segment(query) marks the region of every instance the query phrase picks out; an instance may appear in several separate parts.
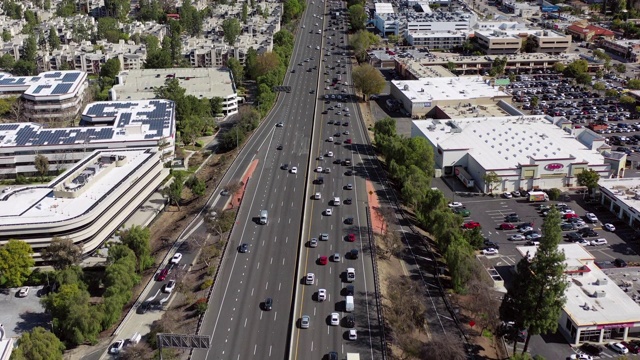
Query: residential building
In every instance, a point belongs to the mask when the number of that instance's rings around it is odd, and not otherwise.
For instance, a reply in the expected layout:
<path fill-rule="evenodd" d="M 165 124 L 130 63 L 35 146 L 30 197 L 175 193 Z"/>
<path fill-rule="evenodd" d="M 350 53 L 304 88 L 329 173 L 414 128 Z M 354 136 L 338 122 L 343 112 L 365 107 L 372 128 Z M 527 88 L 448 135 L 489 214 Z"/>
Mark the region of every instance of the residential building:
<path fill-rule="evenodd" d="M 86 73 L 77 71 L 42 72 L 37 76 L 28 76 L 18 77 L 5 73 L 0 73 L 0 96 L 4 97 L 13 96 L 21 96 L 23 101 L 24 109 L 23 115 L 27 121 L 60 120 L 71 120 L 78 116 L 81 109 L 88 84 Z"/>
<path fill-rule="evenodd" d="M 164 85 L 167 79 L 177 79 L 181 87 L 185 88 L 185 94 L 194 96 L 200 99 L 210 99 L 214 97 L 223 98 L 223 116 L 234 114 L 238 112 L 238 97 L 231 71 L 226 68 L 171 68 L 169 69 L 150 69 L 122 71 L 118 76 L 118 83 L 110 91 L 110 99 L 119 101 L 152 99 L 156 98 L 154 90 Z"/>

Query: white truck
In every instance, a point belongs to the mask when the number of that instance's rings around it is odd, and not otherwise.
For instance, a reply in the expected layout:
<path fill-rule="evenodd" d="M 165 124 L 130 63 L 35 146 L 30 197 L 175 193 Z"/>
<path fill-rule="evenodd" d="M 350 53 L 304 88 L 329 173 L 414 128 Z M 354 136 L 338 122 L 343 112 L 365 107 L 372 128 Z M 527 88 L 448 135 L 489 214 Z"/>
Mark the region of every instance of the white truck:
<path fill-rule="evenodd" d="M 549 201 L 549 199 L 548 194 L 542 191 L 533 191 L 529 192 L 529 202 L 539 202 L 543 201 L 544 202 Z"/>
<path fill-rule="evenodd" d="M 347 353 L 347 355 L 346 360 L 360 360 L 360 357 L 358 353 Z"/>

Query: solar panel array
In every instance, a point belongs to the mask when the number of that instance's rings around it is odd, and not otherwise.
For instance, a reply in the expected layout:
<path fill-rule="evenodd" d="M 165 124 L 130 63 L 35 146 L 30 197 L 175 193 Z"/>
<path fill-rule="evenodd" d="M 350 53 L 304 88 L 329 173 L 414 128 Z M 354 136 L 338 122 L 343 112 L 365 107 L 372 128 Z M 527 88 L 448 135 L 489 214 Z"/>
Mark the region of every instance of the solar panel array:
<path fill-rule="evenodd" d="M 25 84 L 25 79 L 23 78 L 17 78 L 7 77 L 9 78 L 0 79 L 0 85 L 20 85 Z"/>
<path fill-rule="evenodd" d="M 76 72 L 72 73 L 68 73 L 63 76 L 62 81 L 64 83 L 70 82 L 72 83 L 76 81 L 80 75 L 80 73 Z"/>
<path fill-rule="evenodd" d="M 115 132 L 113 128 L 104 127 L 98 128 L 87 128 L 79 129 L 77 128 L 52 130 L 45 130 L 37 131 L 30 127 L 24 127 L 17 132 L 16 143 L 19 146 L 34 145 L 32 146 L 45 145 L 73 144 L 80 143 L 89 142 L 93 140 L 107 140 L 112 138 Z"/>
<path fill-rule="evenodd" d="M 146 119 L 141 119 L 137 121 L 141 123 L 149 126 L 150 134 L 145 135 L 145 139 L 150 139 L 162 135 L 165 126 L 169 126 L 171 121 L 169 116 L 171 115 L 170 110 L 169 103 L 155 100 L 150 102 L 150 104 L 154 105 L 154 109 L 149 112 L 141 112 L 137 114 L 140 116 L 146 116 Z"/>
<path fill-rule="evenodd" d="M 57 78 L 63 75 L 62 74 L 61 72 L 54 72 L 56 73 L 45 74 L 44 77 L 47 78 Z"/>
<path fill-rule="evenodd" d="M 96 103 L 91 106 L 87 111 L 86 115 L 101 116 L 115 116 L 118 112 L 117 110 L 113 110 L 108 112 L 106 110 L 107 108 L 124 109 L 129 108 L 133 108 L 139 104 L 126 101 L 125 103 Z"/>
<path fill-rule="evenodd" d="M 62 83 L 62 84 L 55 85 L 57 86 L 52 90 L 51 94 L 53 95 L 60 94 L 67 94 L 73 85 L 73 83 Z"/>
<path fill-rule="evenodd" d="M 51 87 L 51 85 L 40 85 L 36 87 L 36 89 L 32 92 L 35 94 L 39 94 L 43 89 L 47 89 Z"/>
<path fill-rule="evenodd" d="M 21 124 L 0 124 L 0 131 L 14 131 L 18 129 L 20 125 Z"/>

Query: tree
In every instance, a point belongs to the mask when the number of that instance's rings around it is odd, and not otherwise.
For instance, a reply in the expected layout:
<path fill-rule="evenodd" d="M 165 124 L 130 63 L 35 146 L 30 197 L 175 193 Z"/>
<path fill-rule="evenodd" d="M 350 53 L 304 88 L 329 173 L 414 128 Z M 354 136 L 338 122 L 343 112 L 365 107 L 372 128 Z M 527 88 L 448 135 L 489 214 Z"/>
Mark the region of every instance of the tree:
<path fill-rule="evenodd" d="M 100 76 L 102 77 L 106 77 L 111 79 L 115 79 L 121 70 L 121 65 L 119 59 L 116 57 L 109 59 L 102 66 L 100 70 Z"/>
<path fill-rule="evenodd" d="M 598 91 L 602 91 L 606 89 L 606 87 L 604 83 L 601 82 L 597 82 L 593 84 L 593 89 Z"/>
<path fill-rule="evenodd" d="M 41 255 L 44 260 L 48 261 L 55 270 L 62 270 L 78 264 L 80 263 L 82 255 L 82 247 L 76 244 L 68 237 L 63 238 L 57 237 L 53 237 L 50 245 L 41 252 Z"/>
<path fill-rule="evenodd" d="M 5 42 L 9 42 L 12 38 L 11 32 L 9 30 L 5 29 L 3 29 L 2 36 L 2 40 Z"/>
<path fill-rule="evenodd" d="M 368 31 L 364 30 L 360 30 L 354 34 L 351 38 L 349 44 L 353 49 L 356 57 L 359 62 L 363 62 L 366 58 L 368 56 L 367 52 L 370 47 L 378 45 L 380 42 L 380 38 L 376 35 Z"/>
<path fill-rule="evenodd" d="M 52 333 L 41 327 L 36 327 L 31 330 L 22 334 L 17 343 L 17 347 L 11 355 L 11 360 L 30 360 L 34 359 L 45 360 L 62 360 L 65 347 L 63 343 Z"/>
<path fill-rule="evenodd" d="M 246 2 L 244 2 L 242 6 L 242 10 L 241 19 L 242 23 L 246 24 L 248 19 L 248 6 Z"/>
<path fill-rule="evenodd" d="M 464 360 L 468 358 L 462 345 L 459 339 L 455 338 L 451 335 L 434 335 L 430 337 L 429 341 L 424 344 L 420 350 L 420 359 L 431 359 L 454 360 Z"/>
<path fill-rule="evenodd" d="M 169 39 L 171 60 L 173 64 L 177 63 L 181 56 L 182 42 L 180 37 L 183 30 L 180 23 L 176 21 L 169 21 L 170 35 Z M 163 41 L 163 51 L 165 48 L 165 44 Z"/>
<path fill-rule="evenodd" d="M 224 39 L 226 43 L 230 46 L 234 46 L 241 31 L 241 26 L 239 21 L 235 18 L 227 18 L 222 22 L 222 27 L 224 34 Z"/>
<path fill-rule="evenodd" d="M 524 346 L 523 353 L 527 351 L 531 336 L 546 333 L 554 333 L 557 329 L 559 316 L 566 299 L 564 295 L 567 285 L 564 273 L 564 253 L 559 250 L 558 246 L 562 239 L 562 232 L 560 227 L 561 217 L 557 209 L 552 208 L 542 224 L 542 237 L 534 257 L 528 254 L 519 261 L 513 283 L 503 301 L 501 308 L 501 312 L 506 320 L 514 320 L 516 329 L 528 329 Z"/>
<path fill-rule="evenodd" d="M 31 268 L 34 266 L 35 262 L 32 257 L 33 250 L 30 245 L 25 242 L 20 240 L 10 239 L 7 243 L 0 248 L 0 280 L 6 287 L 20 287 L 28 278 L 31 273 Z"/>
<path fill-rule="evenodd" d="M 620 103 L 621 103 L 628 106 L 633 105 L 637 102 L 636 101 L 635 98 L 628 95 L 621 95 L 619 99 Z"/>
<path fill-rule="evenodd" d="M 0 59 L 0 68 L 6 70 L 11 70 L 14 66 L 15 62 L 15 58 L 12 55 L 8 54 L 4 54 Z"/>
<path fill-rule="evenodd" d="M 20 59 L 30 62 L 35 62 L 38 48 L 37 43 L 36 37 L 34 33 L 31 33 L 27 39 L 23 47 L 23 55 Z"/>
<path fill-rule="evenodd" d="M 150 232 L 149 228 L 135 225 L 133 225 L 128 229 L 121 231 L 120 236 L 122 243 L 131 249 L 134 253 L 137 259 L 138 271 L 141 272 L 153 265 L 154 260 L 151 256 L 150 239 Z"/>
<path fill-rule="evenodd" d="M 627 88 L 631 89 L 636 90 L 640 89 L 640 80 L 638 79 L 632 79 L 627 82 Z"/>
<path fill-rule="evenodd" d="M 168 188 L 165 188 L 165 196 L 167 196 L 170 203 L 174 203 L 180 211 L 180 202 L 182 199 L 182 193 L 184 186 L 183 180 L 183 175 L 180 173 L 175 173 L 174 176 L 173 181 Z"/>
<path fill-rule="evenodd" d="M 52 25 L 49 30 L 48 40 L 48 44 L 50 48 L 50 49 L 54 49 L 56 50 L 60 48 L 60 44 L 61 44 L 56 28 Z"/>
<path fill-rule="evenodd" d="M 105 7 L 107 11 L 108 16 L 110 16 L 122 22 L 125 22 L 131 9 L 131 5 L 129 0 L 105 0 Z"/>
<path fill-rule="evenodd" d="M 563 74 L 568 77 L 577 77 L 577 75 L 583 73 L 587 73 L 588 69 L 588 62 L 585 60 L 582 59 L 574 61 L 565 67 L 563 71 Z"/>
<path fill-rule="evenodd" d="M 622 74 L 626 72 L 626 65 L 621 63 L 616 63 L 613 67 L 618 73 Z"/>
<path fill-rule="evenodd" d="M 380 72 L 375 68 L 369 64 L 364 64 L 355 68 L 352 75 L 353 83 L 354 87 L 363 94 L 363 100 L 366 100 L 367 96 L 380 93 L 384 88 L 386 81 Z"/>
<path fill-rule="evenodd" d="M 560 62 L 558 62 L 553 65 L 554 72 L 561 73 L 565 70 L 566 66 L 566 65 Z"/>
<path fill-rule="evenodd" d="M 37 170 L 43 180 L 48 173 L 49 171 L 49 161 L 47 157 L 41 154 L 36 155 L 36 156 L 34 161 L 36 170 Z"/>
<path fill-rule="evenodd" d="M 355 4 L 348 8 L 349 17 L 350 21 L 351 27 L 354 31 L 364 30 L 365 28 L 368 17 L 363 6 L 359 4 Z"/>
<path fill-rule="evenodd" d="M 205 181 L 200 179 L 195 176 L 192 176 L 189 181 L 189 186 L 192 192 L 195 196 L 199 197 L 204 195 L 206 190 L 206 185 Z"/>
<path fill-rule="evenodd" d="M 598 183 L 600 178 L 600 176 L 597 172 L 592 169 L 587 169 L 589 170 L 583 171 L 576 176 L 578 185 L 587 187 L 589 193 L 593 193 L 594 190 L 598 187 Z"/>
<path fill-rule="evenodd" d="M 240 62 L 235 58 L 230 58 L 227 62 L 227 66 L 228 66 L 233 76 L 234 81 L 237 87 L 241 84 L 244 78 L 244 69 Z"/>

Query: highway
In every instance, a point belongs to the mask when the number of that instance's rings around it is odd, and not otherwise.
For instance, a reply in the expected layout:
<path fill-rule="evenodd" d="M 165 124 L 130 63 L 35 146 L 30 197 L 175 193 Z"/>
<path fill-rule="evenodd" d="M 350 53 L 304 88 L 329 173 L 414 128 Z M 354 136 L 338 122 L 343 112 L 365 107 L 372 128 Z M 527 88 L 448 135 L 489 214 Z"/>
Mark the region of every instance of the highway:
<path fill-rule="evenodd" d="M 370 254 L 365 230 L 367 226 L 365 213 L 367 194 L 364 178 L 358 175 L 364 161 L 356 151 L 365 136 L 352 98 L 341 103 L 335 99 L 325 105 L 324 94 L 349 95 L 352 87 L 337 84 L 326 91 L 325 79 L 350 81 L 350 65 L 348 56 L 342 56 L 342 48 L 346 48 L 346 35 L 332 30 L 325 36 L 329 27 L 328 4 L 316 0 L 308 5 L 296 36 L 295 48 L 284 84 L 292 87 L 291 93 L 281 93 L 275 108 L 247 143 L 222 181 L 222 185 L 238 180 L 253 161 L 259 162 L 248 183 L 212 295 L 199 335 L 211 335 L 211 349 L 193 351 L 193 359 L 249 359 L 283 358 L 320 359 L 329 351 L 336 351 L 343 356 L 346 351 L 361 351 L 365 358 L 373 358 L 374 349 L 380 342 L 374 296 Z M 345 336 L 347 328 L 343 326 L 329 327 L 325 320 L 335 310 L 344 316 L 344 297 L 340 295 L 344 285 L 340 277 L 347 267 L 355 267 L 355 316 L 358 341 L 349 341 Z M 308 270 L 317 273 L 316 283 L 327 289 L 330 297 L 323 303 L 311 301 L 317 286 L 302 286 L 302 279 Z M 320 267 L 315 261 L 320 254 L 327 255 L 341 253 L 341 260 Z M 316 166 L 330 167 L 332 173 L 320 175 L 325 179 L 324 185 L 313 185 Z M 315 249 L 307 247 L 308 240 L 322 232 L 329 233 L 329 241 L 324 241 Z M 298 317 L 304 312 L 311 316 L 311 327 L 298 333 Z M 334 196 L 354 199 L 351 205 L 329 206 L 329 199 Z M 226 199 L 218 195 L 210 205 L 219 210 Z M 258 219 L 262 210 L 268 210 L 268 224 L 260 225 Z M 345 258 L 345 254 L 353 248 L 360 250 L 358 259 Z M 353 168 L 332 162 L 336 159 L 348 159 L 353 162 Z M 326 124 L 331 119 L 350 122 L 348 126 Z M 324 141 L 337 133 L 342 144 L 331 143 Z M 330 150 L 334 156 L 325 160 L 314 160 L 321 154 L 325 155 Z M 271 311 L 264 308 L 265 298 L 271 298 L 273 302 Z M 202 221 L 194 224 L 193 231 L 203 232 Z M 242 244 L 247 244 L 249 251 L 241 254 L 237 249 Z M 323 216 L 321 212 L 330 207 L 334 211 L 332 216 Z M 343 174 L 350 168 L 358 170 L 351 177 Z M 310 200 L 317 191 L 322 194 L 322 200 Z M 355 218 L 352 225 L 342 224 L 347 217 Z M 345 241 L 347 234 L 354 234 L 355 242 Z M 350 182 L 353 190 L 342 190 Z M 331 105 L 335 109 L 322 114 Z M 322 61 L 327 51 L 332 54 Z M 352 144 L 343 144 L 350 137 Z M 335 69 L 324 69 L 329 64 Z M 297 174 L 290 170 L 297 167 Z M 338 102 L 342 107 L 339 114 Z"/>

